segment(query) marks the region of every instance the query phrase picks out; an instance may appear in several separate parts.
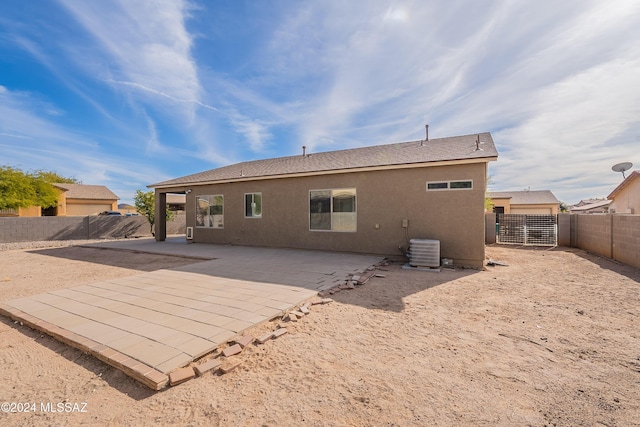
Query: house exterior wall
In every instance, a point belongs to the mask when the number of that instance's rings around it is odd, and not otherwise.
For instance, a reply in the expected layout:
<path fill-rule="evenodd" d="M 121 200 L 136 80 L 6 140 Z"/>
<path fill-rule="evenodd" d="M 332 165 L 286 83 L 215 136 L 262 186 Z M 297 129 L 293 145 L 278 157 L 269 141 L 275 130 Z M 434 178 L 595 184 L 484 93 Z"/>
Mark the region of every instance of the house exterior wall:
<path fill-rule="evenodd" d="M 510 213 L 517 214 L 550 214 L 554 215 L 558 214 L 558 204 L 511 204 Z"/>
<path fill-rule="evenodd" d="M 186 187 L 182 190 L 191 190 L 186 197 L 186 227 L 194 227 L 194 242 L 259 246 L 286 247 L 366 253 L 402 257 L 400 246 L 406 251 L 411 238 L 438 239 L 441 244 L 441 257 L 452 258 L 456 264 L 481 267 L 484 259 L 484 203 L 487 164 L 482 163 L 374 171 L 238 182 Z M 356 188 L 357 232 L 309 231 L 309 190 Z M 224 228 L 219 229 L 195 227 L 196 196 L 224 195 Z M 262 218 L 244 218 L 244 194 L 262 193 Z M 426 182 L 472 179 L 473 189 L 443 190 L 427 190 Z M 403 219 L 408 220 L 408 229 L 402 227 Z M 181 190 L 173 187 L 172 192 Z M 163 192 L 160 187 L 155 192 Z"/>
<path fill-rule="evenodd" d="M 109 200 L 96 200 L 74 199 L 70 199 L 66 198 L 66 216 L 77 216 L 96 215 L 104 211 L 117 211 L 117 201 Z"/>
<path fill-rule="evenodd" d="M 500 207 L 504 208 L 504 214 L 507 214 L 511 213 L 510 210 L 510 199 L 504 199 L 494 198 L 492 199 L 491 200 L 491 209 L 492 209 L 496 207 Z"/>
<path fill-rule="evenodd" d="M 551 214 L 555 215 L 558 214 L 558 204 L 512 204 L 509 199 L 491 198 L 492 208 L 499 207 L 504 207 L 504 214 Z"/>
<path fill-rule="evenodd" d="M 640 214 L 640 179 L 636 178 L 616 194 L 609 208 L 611 211 L 615 211 L 615 213 L 628 214 Z"/>
<path fill-rule="evenodd" d="M 24 208 L 19 208 L 18 211 L 18 216 L 23 217 L 37 217 L 41 216 L 41 211 L 42 211 L 41 207 L 37 206 L 30 206 L 32 207 Z"/>

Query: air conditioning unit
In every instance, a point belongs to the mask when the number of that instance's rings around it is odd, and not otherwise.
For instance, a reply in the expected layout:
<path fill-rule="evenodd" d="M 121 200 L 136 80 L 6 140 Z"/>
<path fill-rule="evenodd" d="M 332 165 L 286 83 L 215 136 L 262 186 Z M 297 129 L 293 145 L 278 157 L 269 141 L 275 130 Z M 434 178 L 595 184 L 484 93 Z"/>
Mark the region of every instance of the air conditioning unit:
<path fill-rule="evenodd" d="M 409 256 L 409 262 L 412 267 L 440 267 L 440 240 L 422 239 L 410 239 Z"/>
<path fill-rule="evenodd" d="M 187 227 L 186 230 L 186 239 L 188 240 L 192 240 L 193 238 L 193 227 Z"/>

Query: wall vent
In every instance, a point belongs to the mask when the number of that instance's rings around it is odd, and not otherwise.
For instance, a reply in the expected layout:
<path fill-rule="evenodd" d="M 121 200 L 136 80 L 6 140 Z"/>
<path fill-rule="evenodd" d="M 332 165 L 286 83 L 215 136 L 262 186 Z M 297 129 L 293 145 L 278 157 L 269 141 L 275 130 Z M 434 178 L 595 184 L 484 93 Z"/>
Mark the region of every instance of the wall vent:
<path fill-rule="evenodd" d="M 186 239 L 188 240 L 192 240 L 193 238 L 193 227 L 186 227 Z"/>
<path fill-rule="evenodd" d="M 440 240 L 420 239 L 411 239 L 410 244 L 409 253 L 410 265 L 414 267 L 440 267 Z"/>

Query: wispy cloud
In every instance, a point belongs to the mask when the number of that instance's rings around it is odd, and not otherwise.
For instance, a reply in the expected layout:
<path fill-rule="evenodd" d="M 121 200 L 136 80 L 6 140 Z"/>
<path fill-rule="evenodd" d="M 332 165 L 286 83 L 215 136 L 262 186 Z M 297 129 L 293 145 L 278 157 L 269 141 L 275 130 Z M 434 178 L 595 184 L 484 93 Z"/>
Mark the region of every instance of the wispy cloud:
<path fill-rule="evenodd" d="M 503 154 L 492 170 L 499 189 L 562 186 L 561 181 L 571 178 L 573 195 L 582 181 L 577 176 L 592 176 L 594 169 L 617 158 L 630 156 L 628 146 L 618 138 L 638 131 L 639 92 L 633 76 L 640 75 L 640 5 L 636 2 L 577 2 L 521 4 L 495 3 L 476 5 L 458 1 L 445 4 L 402 1 L 392 4 L 373 1 L 355 11 L 352 3 L 338 2 L 307 3 L 291 11 L 275 32 L 264 57 L 275 58 L 266 81 L 288 78 L 294 88 L 310 78 L 309 97 L 294 111 L 301 142 L 315 149 L 332 148 L 422 138 L 422 123 L 430 123 L 433 137 L 491 130 Z M 604 187 L 617 178 L 603 174 Z M 593 179 L 584 178 L 585 188 L 593 188 Z M 570 195 L 562 189 L 560 196 Z"/>
<path fill-rule="evenodd" d="M 9 73 L 5 89 L 0 88 L 0 142 L 3 158 L 13 156 L 23 162 L 44 162 L 47 156 L 62 164 L 60 153 L 78 162 L 82 174 L 94 167 L 99 176 L 138 181 L 129 158 L 137 155 L 140 163 L 158 165 L 145 167 L 148 182 L 162 180 L 162 166 L 174 176 L 237 161 L 298 153 L 302 144 L 315 151 L 424 138 L 424 124 L 429 123 L 431 137 L 491 131 L 502 155 L 490 168 L 495 189 L 552 188 L 565 201 L 604 194 L 620 178 L 607 170 L 617 161 L 632 161 L 639 167 L 640 101 L 636 75 L 640 75 L 640 3 L 633 0 L 581 0 L 522 2 L 452 0 L 447 2 L 414 0 L 352 2 L 324 0 L 243 3 L 241 8 L 235 2 L 58 0 L 63 7 L 33 7 L 18 16 L 0 17 L 6 31 L 0 39 L 0 48 L 15 54 L 27 53 L 45 68 L 17 86 Z M 106 146 L 128 151 L 118 172 L 80 160 L 73 152 L 82 150 L 91 161 L 108 156 Z M 22 65 L 30 71 L 34 61 L 23 60 Z M 48 79 L 38 86 L 40 75 Z"/>
<path fill-rule="evenodd" d="M 139 187 L 146 185 L 150 176 L 165 177 L 166 173 L 148 167 L 136 160 L 136 156 L 121 157 L 119 153 L 114 154 L 104 148 L 97 139 L 80 132 L 71 131 L 56 123 L 57 117 L 48 117 L 41 111 L 48 107 L 28 93 L 10 91 L 0 86 L 0 149 L 3 163 L 26 170 L 40 169 L 54 170 L 63 175 L 77 178 L 88 184 L 98 183 L 107 185 L 115 184 L 121 188 L 123 180 Z M 131 194 L 124 194 L 120 197 L 131 197 Z"/>
<path fill-rule="evenodd" d="M 172 100 L 199 100 L 201 89 L 197 74 L 197 66 L 191 55 L 192 39 L 185 27 L 185 22 L 188 17 L 188 5 L 181 1 L 158 2 L 146 1 L 123 1 L 105 2 L 96 0 L 79 2 L 67 0 L 60 0 L 82 25 L 100 44 L 110 58 L 108 70 L 94 69 L 97 73 L 111 73 L 104 79 L 128 82 L 146 88 L 150 88 L 157 94 L 162 94 Z M 190 116 L 194 113 L 188 110 Z"/>

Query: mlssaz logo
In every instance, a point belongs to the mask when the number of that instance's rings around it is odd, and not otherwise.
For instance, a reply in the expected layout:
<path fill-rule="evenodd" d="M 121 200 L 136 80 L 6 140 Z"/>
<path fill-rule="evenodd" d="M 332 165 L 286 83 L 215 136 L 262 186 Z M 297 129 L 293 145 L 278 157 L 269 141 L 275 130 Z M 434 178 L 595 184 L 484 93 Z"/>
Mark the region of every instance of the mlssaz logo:
<path fill-rule="evenodd" d="M 86 413 L 87 402 L 60 402 L 56 403 L 50 402 L 45 403 L 43 401 L 40 405 L 40 412 L 61 413 Z"/>

